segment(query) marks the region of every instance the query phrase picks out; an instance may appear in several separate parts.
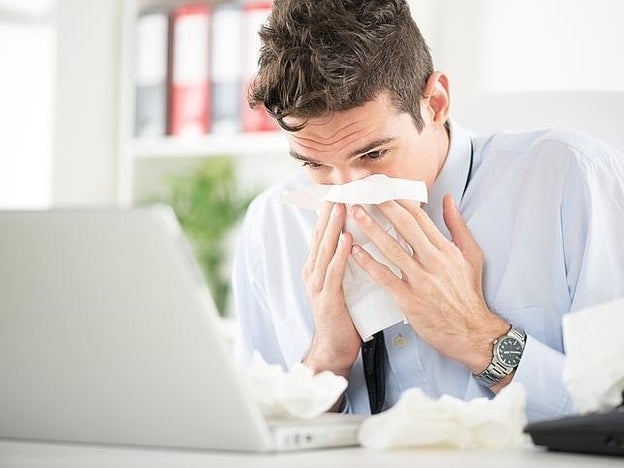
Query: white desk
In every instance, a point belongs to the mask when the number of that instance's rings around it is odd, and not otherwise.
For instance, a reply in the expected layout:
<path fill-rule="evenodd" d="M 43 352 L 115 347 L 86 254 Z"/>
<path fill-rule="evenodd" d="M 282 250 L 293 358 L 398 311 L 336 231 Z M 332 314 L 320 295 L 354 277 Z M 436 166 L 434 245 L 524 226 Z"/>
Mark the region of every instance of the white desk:
<path fill-rule="evenodd" d="M 616 457 L 592 456 L 546 452 L 532 447 L 508 451 L 450 451 L 428 450 L 377 451 L 360 448 L 337 449 L 276 454 L 239 454 L 197 451 L 110 447 L 100 446 L 38 443 L 0 440 L 0 468 L 105 468 L 164 467 L 191 468 L 195 467 L 236 468 L 242 467 L 267 468 L 293 467 L 298 468 L 343 468 L 418 467 L 445 468 L 450 467 L 473 468 L 537 468 L 546 467 L 561 468 L 590 467 L 595 468 L 624 466 L 623 459 Z"/>

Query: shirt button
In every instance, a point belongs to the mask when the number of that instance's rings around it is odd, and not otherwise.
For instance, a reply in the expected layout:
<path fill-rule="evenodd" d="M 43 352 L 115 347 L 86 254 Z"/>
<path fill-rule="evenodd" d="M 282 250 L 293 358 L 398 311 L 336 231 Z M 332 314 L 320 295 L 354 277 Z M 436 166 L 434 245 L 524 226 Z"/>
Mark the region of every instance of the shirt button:
<path fill-rule="evenodd" d="M 399 348 L 405 347 L 407 344 L 407 338 L 400 334 L 394 338 L 394 345 Z"/>

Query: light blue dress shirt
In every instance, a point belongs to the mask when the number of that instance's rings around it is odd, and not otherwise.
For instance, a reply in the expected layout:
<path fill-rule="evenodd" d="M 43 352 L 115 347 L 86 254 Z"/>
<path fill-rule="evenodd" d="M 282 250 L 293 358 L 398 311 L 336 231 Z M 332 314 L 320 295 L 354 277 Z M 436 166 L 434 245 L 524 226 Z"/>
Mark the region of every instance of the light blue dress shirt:
<path fill-rule="evenodd" d="M 513 380 L 523 384 L 527 392 L 527 418 L 532 421 L 574 412 L 573 403 L 562 381 L 564 354 L 561 319 L 565 313 L 624 295 L 624 156 L 613 149 L 581 133 L 561 130 L 546 130 L 518 133 L 497 133 L 486 137 L 474 136 L 452 122 L 449 154 L 429 196 L 426 210 L 443 234 L 449 235 L 442 218 L 442 196 L 451 192 L 484 254 L 484 295 L 491 310 L 528 332 L 526 348 Z M 315 327 L 301 278 L 317 213 L 282 204 L 279 197 L 285 192 L 311 183 L 303 172 L 260 195 L 250 206 L 239 238 L 233 274 L 233 288 L 240 331 L 235 350 L 240 362 L 247 363 L 256 349 L 267 362 L 280 364 L 286 369 L 302 360 L 309 348 Z M 444 356 L 421 340 L 408 325 L 398 324 L 385 330 L 388 359 L 385 408 L 395 404 L 403 390 L 417 386 L 434 399 L 446 394 L 467 400 L 477 397 L 494 397 L 490 390 L 479 385 L 465 366 Z M 349 412 L 369 413 L 369 404 L 360 358 L 351 371 L 347 393 Z"/>

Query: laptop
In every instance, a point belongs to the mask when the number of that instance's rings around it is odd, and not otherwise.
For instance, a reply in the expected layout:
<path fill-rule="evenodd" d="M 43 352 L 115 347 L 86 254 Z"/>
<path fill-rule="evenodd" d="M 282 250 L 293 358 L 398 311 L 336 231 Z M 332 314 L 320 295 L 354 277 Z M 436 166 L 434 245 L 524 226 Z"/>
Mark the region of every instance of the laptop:
<path fill-rule="evenodd" d="M 266 420 L 258 410 L 219 330 L 219 317 L 205 282 L 173 211 L 165 205 L 146 208 L 94 210 L 0 211 L 0 438 L 221 450 L 264 451 L 356 445 L 360 416 L 328 415 L 312 420 L 294 420 L 280 424 Z"/>
<path fill-rule="evenodd" d="M 523 431 L 529 434 L 534 444 L 544 447 L 552 451 L 572 452 L 579 453 L 624 456 L 624 406 L 620 406 L 610 411 L 591 413 L 535 422 L 527 425 Z"/>

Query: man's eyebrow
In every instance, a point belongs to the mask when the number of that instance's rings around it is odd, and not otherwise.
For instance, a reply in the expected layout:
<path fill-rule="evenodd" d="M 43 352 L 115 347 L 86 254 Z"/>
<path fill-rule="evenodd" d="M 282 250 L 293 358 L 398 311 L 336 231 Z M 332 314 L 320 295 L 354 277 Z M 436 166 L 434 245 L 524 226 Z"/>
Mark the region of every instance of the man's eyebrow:
<path fill-rule="evenodd" d="M 368 143 L 364 146 L 352 152 L 349 157 L 353 157 L 365 154 L 371 151 L 380 146 L 382 146 L 391 142 L 396 139 L 393 137 L 388 137 L 384 138 L 378 139 Z"/>
<path fill-rule="evenodd" d="M 297 160 L 314 164 L 321 164 L 320 162 L 312 158 L 307 157 L 302 155 L 291 149 L 289 152 L 290 156 Z"/>
<path fill-rule="evenodd" d="M 365 154 L 378 147 L 390 143 L 396 139 L 393 137 L 388 137 L 386 138 L 379 139 L 368 143 L 364 146 L 350 153 L 349 158 Z M 315 164 L 321 164 L 320 162 L 312 158 L 302 155 L 291 149 L 289 152 L 290 156 L 300 161 L 307 162 Z"/>

